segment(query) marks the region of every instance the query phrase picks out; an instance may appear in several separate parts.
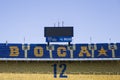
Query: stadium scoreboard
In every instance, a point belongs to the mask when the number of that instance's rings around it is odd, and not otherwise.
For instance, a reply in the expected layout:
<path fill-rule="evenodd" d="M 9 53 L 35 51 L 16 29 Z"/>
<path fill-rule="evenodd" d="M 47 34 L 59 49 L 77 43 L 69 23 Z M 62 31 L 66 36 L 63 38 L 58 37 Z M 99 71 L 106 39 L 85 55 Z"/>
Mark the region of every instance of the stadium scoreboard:
<path fill-rule="evenodd" d="M 42 70 L 45 70 L 45 68 L 50 69 L 51 66 L 52 68 L 53 74 L 53 78 L 57 78 L 60 80 L 59 78 L 66 78 L 70 79 L 70 75 L 65 73 L 68 71 L 69 71 L 69 73 L 71 68 L 76 68 L 76 67 L 73 66 L 73 67 L 70 66 L 70 64 L 64 62 L 64 61 L 73 61 L 73 62 L 78 61 L 95 61 L 102 60 L 100 61 L 107 60 L 120 60 L 120 43 L 106 43 L 88 44 L 75 44 L 67 45 L 53 44 L 49 45 L 45 44 L 27 44 L 9 43 L 0 43 L 0 61 L 63 61 L 63 62 L 64 63 L 58 63 L 48 64 L 50 65 L 46 67 Z M 73 31 L 74 31 L 72 26 L 69 26 L 65 27 L 45 27 L 44 30 L 44 37 L 46 37 L 46 42 L 69 42 L 69 44 L 72 40 L 73 35 L 74 36 Z M 77 68 L 79 68 L 77 71 L 81 69 L 80 68 L 81 65 L 79 64 Z M 44 67 L 39 66 L 39 69 L 41 69 Z M 42 66 L 44 65 L 42 64 L 41 64 Z M 38 69 L 37 67 L 36 69 Z"/>
<path fill-rule="evenodd" d="M 45 27 L 44 30 L 44 37 L 46 37 L 46 42 L 71 42 L 72 41 L 73 33 L 73 27 Z"/>

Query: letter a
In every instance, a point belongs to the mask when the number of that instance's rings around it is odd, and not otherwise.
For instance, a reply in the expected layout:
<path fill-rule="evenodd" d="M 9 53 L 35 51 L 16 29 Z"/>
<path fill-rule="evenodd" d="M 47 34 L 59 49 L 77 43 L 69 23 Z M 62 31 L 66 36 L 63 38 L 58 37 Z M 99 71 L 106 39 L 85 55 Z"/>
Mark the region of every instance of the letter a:
<path fill-rule="evenodd" d="M 79 57 L 82 57 L 84 53 L 85 54 L 86 54 L 87 57 L 90 57 L 91 55 L 87 49 L 88 48 L 84 46 L 80 48 L 82 49 L 81 50 L 79 54 Z"/>

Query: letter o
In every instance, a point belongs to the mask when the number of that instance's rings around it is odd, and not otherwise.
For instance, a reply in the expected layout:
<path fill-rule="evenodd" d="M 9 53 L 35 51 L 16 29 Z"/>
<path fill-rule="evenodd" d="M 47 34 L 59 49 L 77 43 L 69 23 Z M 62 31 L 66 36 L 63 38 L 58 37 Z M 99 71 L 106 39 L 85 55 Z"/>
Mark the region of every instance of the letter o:
<path fill-rule="evenodd" d="M 34 50 L 34 55 L 37 57 L 42 57 L 43 55 L 43 48 L 41 47 L 35 47 Z"/>

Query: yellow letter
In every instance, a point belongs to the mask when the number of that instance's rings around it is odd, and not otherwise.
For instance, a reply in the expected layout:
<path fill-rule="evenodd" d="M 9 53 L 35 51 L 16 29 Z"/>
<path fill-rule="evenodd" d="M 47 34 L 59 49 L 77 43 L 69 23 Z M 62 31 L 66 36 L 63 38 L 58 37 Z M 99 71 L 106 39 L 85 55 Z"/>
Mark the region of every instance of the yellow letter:
<path fill-rule="evenodd" d="M 34 55 L 37 57 L 42 57 L 43 55 L 43 48 L 41 47 L 35 47 L 34 50 Z"/>
<path fill-rule="evenodd" d="M 87 57 L 90 57 L 91 56 L 89 52 L 90 51 L 88 51 L 86 46 L 82 46 L 81 49 L 80 54 L 79 52 L 79 57 L 82 57 L 84 53 L 85 54 L 86 54 Z"/>
<path fill-rule="evenodd" d="M 57 50 L 58 56 L 61 57 L 65 57 L 66 55 L 66 48 L 64 47 L 59 47 Z M 61 53 L 61 50 L 65 52 Z"/>
<path fill-rule="evenodd" d="M 16 46 L 11 46 L 10 49 L 10 56 L 18 56 L 19 54 L 19 48 Z"/>

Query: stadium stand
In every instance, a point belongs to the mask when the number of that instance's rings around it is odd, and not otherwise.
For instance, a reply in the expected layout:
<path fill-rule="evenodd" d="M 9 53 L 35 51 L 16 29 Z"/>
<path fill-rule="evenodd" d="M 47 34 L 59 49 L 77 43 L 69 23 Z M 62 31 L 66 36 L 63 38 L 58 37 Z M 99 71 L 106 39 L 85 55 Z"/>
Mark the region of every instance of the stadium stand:
<path fill-rule="evenodd" d="M 41 61 L 43 60 L 36 60 L 41 58 L 38 58 L 38 56 L 34 56 L 34 53 L 33 55 L 36 46 L 41 46 L 43 46 L 42 47 L 44 51 L 44 55 L 46 56 L 42 56 L 42 59 L 46 59 L 46 57 L 50 57 L 45 54 L 48 54 L 49 56 L 49 52 L 46 50 L 46 46 L 45 44 L 43 45 L 31 44 L 31 48 L 28 52 L 28 58 L 24 57 L 24 50 L 22 50 L 22 44 L 0 44 L 0 80 L 120 80 L 120 62 L 119 60 L 102 60 L 103 59 L 104 59 L 104 56 L 102 56 L 101 60 L 82 60 L 70 61 L 65 60 L 65 61 L 50 60 L 52 61 L 47 60 Z M 99 50 L 105 51 L 107 50 L 109 54 L 109 58 L 116 59 L 120 58 L 120 56 L 119 52 L 120 44 L 117 44 L 118 50 L 114 50 L 116 58 L 112 58 L 112 51 L 108 49 L 107 49 L 109 45 L 103 44 L 104 45 L 99 44 L 98 47 L 99 48 L 97 52 L 94 54 L 98 54 Z M 67 46 L 61 47 L 62 46 L 56 45 L 55 49 L 53 52 L 53 57 L 56 57 L 59 59 L 61 58 L 56 53 L 58 51 L 59 55 L 64 53 L 64 48 L 68 54 L 66 54 L 67 56 L 63 59 L 68 58 L 70 58 L 70 56 L 68 55 L 70 51 L 68 49 L 67 51 Z M 64 73 L 64 75 L 67 75 L 67 78 L 61 78 L 59 77 L 63 69 L 63 67 L 57 66 L 57 78 L 54 77 L 54 69 L 53 65 L 55 64 L 60 65 L 60 64 L 64 64 L 66 65 L 66 69 Z M 77 44 L 76 49 L 77 47 L 77 51 L 75 52 L 76 56 L 73 56 L 76 58 L 80 58 L 77 56 L 80 52 L 81 45 L 79 44 Z M 28 59 L 30 56 L 30 58 L 33 58 L 37 59 L 33 61 L 31 60 L 23 60 L 22 62 L 22 59 Z M 43 52 L 41 49 L 41 47 L 36 47 L 39 48 L 40 48 L 40 52 L 39 49 L 38 52 L 42 53 Z M 18 55 L 16 50 L 18 50 L 19 48 L 19 55 Z M 63 52 L 61 49 L 61 51 L 58 49 L 62 48 L 63 50 Z M 106 48 L 101 48 L 101 46 L 103 46 Z M 13 60 L 6 60 L 8 59 L 15 59 Z M 11 47 L 12 45 L 12 48 L 16 48 L 15 49 L 11 49 Z M 10 54 L 15 54 L 15 55 L 10 56 L 12 55 Z M 89 46 L 87 45 L 82 45 L 85 46 Z M 84 50 L 83 48 L 83 52 L 84 54 Z M 11 53 L 10 52 L 10 48 L 11 50 Z M 17 46 L 17 48 L 14 47 Z M 113 48 L 114 47 L 110 48 L 113 49 Z M 70 59 L 75 59 L 73 58 L 72 58 Z M 95 59 L 100 59 L 98 58 L 97 58 Z M 21 60 L 18 59 L 20 58 Z M 59 46 L 60 48 L 58 48 Z M 85 56 L 84 58 L 86 58 Z M 55 58 L 51 58 L 53 59 Z M 92 57 L 91 59 L 93 59 Z"/>
<path fill-rule="evenodd" d="M 61 64 L 63 63 L 67 65 L 67 71 L 66 69 L 65 73 L 68 77 L 69 78 L 64 78 L 64 80 L 95 80 L 119 80 L 120 78 L 120 61 L 7 61 L 0 61 L 0 80 L 34 80 L 32 79 L 37 80 L 58 80 L 62 79 L 63 80 L 62 78 L 54 78 L 53 75 L 53 67 L 50 65 L 57 64 Z M 59 76 L 59 74 L 61 71 L 61 69 L 58 69 L 58 73 L 57 76 Z"/>

